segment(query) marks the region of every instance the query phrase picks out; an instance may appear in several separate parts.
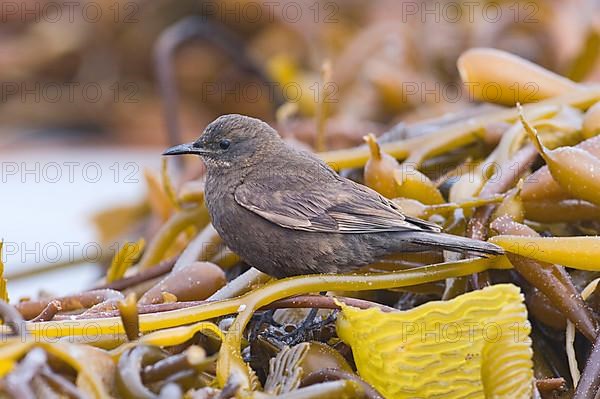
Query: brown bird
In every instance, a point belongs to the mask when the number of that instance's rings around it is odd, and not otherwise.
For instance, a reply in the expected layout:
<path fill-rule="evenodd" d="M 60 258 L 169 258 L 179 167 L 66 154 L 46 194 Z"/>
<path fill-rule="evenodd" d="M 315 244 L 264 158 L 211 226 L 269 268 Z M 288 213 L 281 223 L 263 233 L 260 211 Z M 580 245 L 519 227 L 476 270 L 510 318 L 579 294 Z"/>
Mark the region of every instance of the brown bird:
<path fill-rule="evenodd" d="M 340 176 L 325 163 L 312 154 L 289 147 L 269 125 L 258 119 L 235 114 L 221 116 L 210 124 L 196 142 L 174 146 L 162 155 L 195 154 L 202 157 L 207 167 L 205 199 L 214 226 L 229 248 L 250 265 L 270 275 L 280 278 L 295 275 L 317 273 L 343 273 L 375 262 L 384 256 L 396 253 L 440 249 L 484 255 L 503 254 L 502 248 L 490 243 L 442 233 L 440 227 L 430 222 L 404 215 L 399 207 L 373 190 Z"/>

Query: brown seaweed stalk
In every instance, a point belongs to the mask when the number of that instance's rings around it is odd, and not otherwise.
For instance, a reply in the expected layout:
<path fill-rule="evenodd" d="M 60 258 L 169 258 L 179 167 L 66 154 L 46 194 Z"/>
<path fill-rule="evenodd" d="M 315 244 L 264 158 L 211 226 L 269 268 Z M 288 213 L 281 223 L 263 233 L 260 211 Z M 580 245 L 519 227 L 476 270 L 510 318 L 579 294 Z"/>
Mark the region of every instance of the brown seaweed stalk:
<path fill-rule="evenodd" d="M 169 376 L 182 371 L 192 369 L 201 372 L 216 361 L 215 356 L 207 357 L 203 347 L 192 345 L 182 353 L 168 357 L 144 368 L 142 372 L 142 381 L 146 384 L 166 379 Z"/>
<path fill-rule="evenodd" d="M 137 308 L 136 303 L 136 295 L 133 293 L 128 295 L 125 299 L 118 302 L 117 304 L 122 323 L 123 323 L 124 329 L 128 339 L 131 341 L 137 340 L 140 336 L 139 323 L 139 317 Z"/>
<path fill-rule="evenodd" d="M 529 145 L 521 149 L 509 160 L 501 165 L 494 175 L 486 181 L 478 195 L 483 198 L 488 198 L 494 195 L 503 193 L 510 189 L 525 172 L 530 168 L 537 155 L 536 149 L 533 146 Z M 493 213 L 497 206 L 491 204 L 477 208 L 473 216 L 469 221 L 467 225 L 467 236 L 471 238 L 485 241 L 488 237 L 488 225 Z M 487 272 L 471 276 L 471 281 L 475 289 L 479 289 L 483 285 L 480 280 L 488 281 Z"/>
<path fill-rule="evenodd" d="M 32 319 L 41 314 L 48 306 L 50 302 L 57 301 L 62 311 L 73 311 L 91 307 L 100 303 L 111 300 L 122 299 L 123 295 L 117 291 L 109 289 L 100 289 L 80 293 L 58 298 L 22 302 L 15 305 L 16 308 L 26 320 Z"/>
<path fill-rule="evenodd" d="M 580 331 L 591 341 L 595 340 L 597 325 L 591 310 L 581 297 L 580 293 L 575 287 L 568 274 L 563 267 L 538 261 L 514 254 L 508 253 L 508 257 L 517 272 L 531 284 L 545 294 L 550 300 L 565 316 L 575 324 L 576 328 Z M 493 222 L 491 227 L 502 234 L 506 234 L 531 237 L 539 235 L 527 226 L 516 222 L 506 215 L 500 217 Z"/>
<path fill-rule="evenodd" d="M 576 389 L 573 399 L 594 399 L 600 391 L 600 334 L 599 334 L 594 344 L 591 352 L 588 358 L 587 362 Z"/>
<path fill-rule="evenodd" d="M 42 311 L 38 316 L 31 320 L 31 322 L 38 322 L 49 321 L 53 319 L 56 314 L 62 310 L 61 303 L 59 300 L 51 300 L 48 304 Z"/>

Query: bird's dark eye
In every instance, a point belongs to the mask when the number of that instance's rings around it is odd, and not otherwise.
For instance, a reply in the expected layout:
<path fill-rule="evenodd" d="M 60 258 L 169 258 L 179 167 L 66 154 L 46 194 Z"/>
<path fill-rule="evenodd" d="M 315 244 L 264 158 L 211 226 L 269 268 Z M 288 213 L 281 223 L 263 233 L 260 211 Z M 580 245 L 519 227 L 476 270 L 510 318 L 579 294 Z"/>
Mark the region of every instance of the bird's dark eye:
<path fill-rule="evenodd" d="M 229 141 L 230 140 L 224 139 L 219 142 L 220 149 L 227 150 L 230 146 L 231 142 Z"/>

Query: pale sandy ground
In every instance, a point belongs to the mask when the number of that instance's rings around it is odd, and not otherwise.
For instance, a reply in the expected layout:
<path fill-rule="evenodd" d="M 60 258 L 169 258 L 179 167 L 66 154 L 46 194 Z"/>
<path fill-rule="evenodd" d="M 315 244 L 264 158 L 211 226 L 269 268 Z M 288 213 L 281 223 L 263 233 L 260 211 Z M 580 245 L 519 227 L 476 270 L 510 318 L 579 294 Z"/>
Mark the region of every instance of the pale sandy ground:
<path fill-rule="evenodd" d="M 5 242 L 5 250 L 2 258 L 6 266 L 5 274 L 9 275 L 17 271 L 82 255 L 85 247 L 92 258 L 96 252 L 97 238 L 90 217 L 94 212 L 115 205 L 135 202 L 144 195 L 143 167 L 151 167 L 158 171 L 160 163 L 160 150 L 137 150 L 126 148 L 102 148 L 97 150 L 85 148 L 48 148 L 39 147 L 29 150 L 2 151 L 0 161 L 0 236 Z M 90 263 L 32 277 L 9 281 L 8 288 L 12 302 L 23 296 L 35 296 L 40 289 L 62 294 L 76 291 L 86 287 L 98 277 L 100 271 Z"/>

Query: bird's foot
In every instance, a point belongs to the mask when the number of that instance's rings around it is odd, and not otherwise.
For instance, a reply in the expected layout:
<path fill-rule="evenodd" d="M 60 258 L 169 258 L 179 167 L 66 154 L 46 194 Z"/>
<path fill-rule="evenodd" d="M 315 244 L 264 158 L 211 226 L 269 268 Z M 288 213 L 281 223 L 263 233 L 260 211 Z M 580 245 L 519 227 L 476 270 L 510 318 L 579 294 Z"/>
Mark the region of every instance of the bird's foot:
<path fill-rule="evenodd" d="M 310 340 L 323 341 L 329 339 L 335 332 L 335 328 L 334 324 L 337 316 L 338 311 L 333 311 L 324 319 L 318 321 L 317 313 L 319 309 L 313 308 L 306 318 L 296 329 L 280 338 L 280 340 L 290 346 L 296 345 L 301 342 L 312 341 Z"/>
<path fill-rule="evenodd" d="M 249 340 L 251 341 L 256 338 L 259 334 L 261 329 L 265 324 L 270 326 L 279 327 L 283 326 L 274 319 L 274 315 L 276 308 L 271 310 L 266 311 L 259 313 L 255 313 L 253 316 L 254 325 L 249 334 Z"/>

